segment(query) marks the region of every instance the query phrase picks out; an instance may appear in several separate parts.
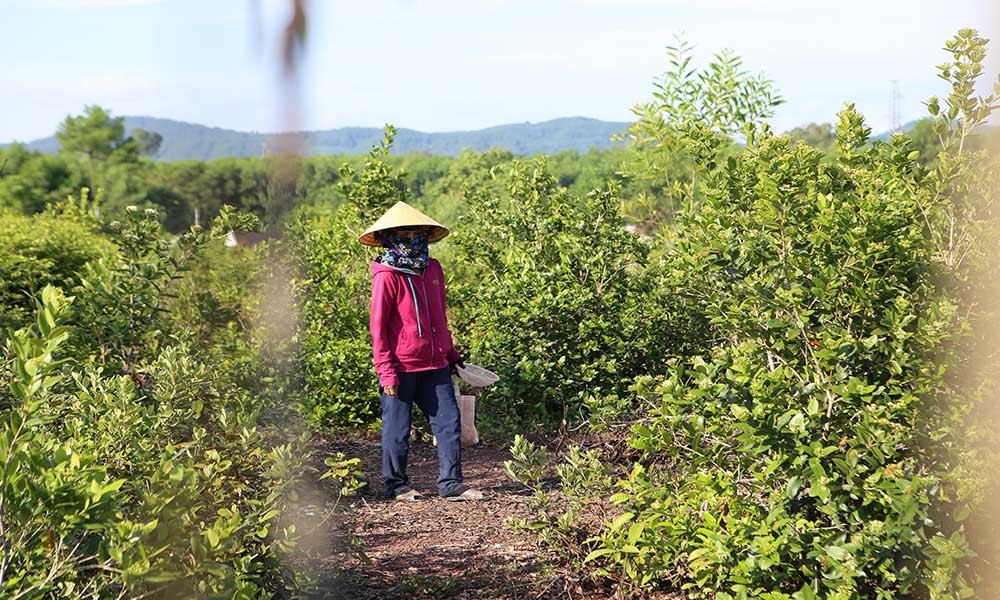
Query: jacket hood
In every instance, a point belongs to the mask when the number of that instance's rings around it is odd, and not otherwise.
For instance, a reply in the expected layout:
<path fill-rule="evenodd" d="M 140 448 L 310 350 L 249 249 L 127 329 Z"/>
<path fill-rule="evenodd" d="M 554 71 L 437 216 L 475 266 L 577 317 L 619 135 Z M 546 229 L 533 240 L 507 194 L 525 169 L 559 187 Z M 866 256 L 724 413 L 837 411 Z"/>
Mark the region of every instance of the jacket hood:
<path fill-rule="evenodd" d="M 393 267 L 377 262 L 372 261 L 372 272 L 373 276 L 381 273 L 393 271 L 398 270 Z"/>
<path fill-rule="evenodd" d="M 372 266 L 372 275 L 374 276 L 382 273 L 393 272 L 403 274 L 411 274 L 406 270 L 373 261 Z M 428 268 L 437 261 L 432 258 L 429 261 Z"/>

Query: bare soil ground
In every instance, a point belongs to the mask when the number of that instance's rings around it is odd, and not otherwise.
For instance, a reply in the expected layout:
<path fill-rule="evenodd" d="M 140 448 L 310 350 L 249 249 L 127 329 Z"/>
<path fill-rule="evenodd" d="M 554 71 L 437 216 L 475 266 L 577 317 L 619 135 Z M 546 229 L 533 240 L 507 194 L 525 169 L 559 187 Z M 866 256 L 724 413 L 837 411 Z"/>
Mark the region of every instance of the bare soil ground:
<path fill-rule="evenodd" d="M 510 456 L 506 446 L 496 442 L 463 449 L 463 473 L 466 485 L 482 490 L 487 499 L 473 502 L 450 502 L 436 495 L 437 451 L 429 441 L 411 440 L 409 467 L 410 485 L 426 496 L 419 502 L 396 502 L 382 496 L 379 433 L 353 433 L 316 439 L 320 456 L 338 452 L 361 459 L 369 486 L 329 523 L 329 532 L 320 563 L 325 579 L 317 599 L 371 600 L 462 599 L 524 600 L 543 599 L 584 600 L 618 600 L 640 598 L 582 578 L 536 540 L 535 534 L 508 526 L 510 518 L 532 518 L 528 492 L 507 478 L 502 465 Z M 681 600 L 683 594 L 654 592 L 640 596 L 645 600 Z M 549 449 L 557 455 L 565 443 L 552 443 Z"/>
<path fill-rule="evenodd" d="M 451 599 L 606 598 L 606 594 L 576 592 L 560 577 L 558 566 L 551 565 L 531 534 L 508 527 L 510 516 L 530 516 L 526 506 L 528 498 L 505 474 L 501 464 L 510 456 L 504 447 L 489 444 L 463 449 L 463 474 L 467 485 L 486 492 L 486 500 L 473 502 L 451 502 L 436 496 L 437 461 L 436 448 L 426 441 L 411 441 L 409 472 L 412 486 L 427 498 L 417 502 L 396 502 L 382 497 L 379 442 L 377 435 L 325 442 L 326 449 L 362 459 L 369 485 L 334 526 L 338 549 L 329 560 L 329 568 L 336 573 L 333 590 L 324 597 L 351 599 Z"/>

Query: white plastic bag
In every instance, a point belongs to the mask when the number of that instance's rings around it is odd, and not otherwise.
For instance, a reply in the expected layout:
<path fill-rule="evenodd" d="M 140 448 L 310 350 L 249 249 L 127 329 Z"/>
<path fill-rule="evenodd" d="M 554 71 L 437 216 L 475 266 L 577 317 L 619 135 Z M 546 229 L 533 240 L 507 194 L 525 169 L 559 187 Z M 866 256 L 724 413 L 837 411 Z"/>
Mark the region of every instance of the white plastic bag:
<path fill-rule="evenodd" d="M 478 432 L 475 425 L 475 409 L 476 395 L 457 395 L 458 406 L 461 414 L 461 446 L 466 447 L 475 445 L 479 443 L 479 439 Z"/>
<path fill-rule="evenodd" d="M 462 447 L 466 447 L 473 446 L 479 443 L 480 439 L 475 424 L 475 407 L 476 395 L 462 395 L 457 384 L 455 386 L 455 395 L 460 414 L 460 422 L 461 426 L 460 443 Z M 435 435 L 432 441 L 435 448 L 438 443 Z"/>

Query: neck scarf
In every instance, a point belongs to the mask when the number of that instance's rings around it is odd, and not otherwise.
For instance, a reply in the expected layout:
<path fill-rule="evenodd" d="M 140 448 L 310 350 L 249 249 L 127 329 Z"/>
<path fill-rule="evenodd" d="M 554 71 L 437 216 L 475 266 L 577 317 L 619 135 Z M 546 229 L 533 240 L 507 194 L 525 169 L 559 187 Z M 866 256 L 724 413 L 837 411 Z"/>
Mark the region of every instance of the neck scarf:
<path fill-rule="evenodd" d="M 379 233 L 379 240 L 384 248 L 384 253 L 376 258 L 377 262 L 388 266 L 421 270 L 427 267 L 429 259 L 428 241 L 426 235 L 413 238 L 402 237 L 391 231 Z"/>

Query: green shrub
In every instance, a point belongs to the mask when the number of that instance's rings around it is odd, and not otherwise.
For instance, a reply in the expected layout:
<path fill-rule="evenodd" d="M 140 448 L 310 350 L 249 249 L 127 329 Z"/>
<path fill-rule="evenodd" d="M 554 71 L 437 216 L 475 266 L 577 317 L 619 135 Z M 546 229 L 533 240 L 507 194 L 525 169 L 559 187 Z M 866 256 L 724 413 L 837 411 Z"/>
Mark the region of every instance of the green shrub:
<path fill-rule="evenodd" d="M 69 291 L 80 282 L 84 265 L 99 259 L 111 259 L 116 255 L 115 246 L 98 232 L 97 223 L 84 219 L 71 219 L 52 212 L 33 216 L 24 216 L 3 211 L 0 215 L 0 339 L 4 336 L 4 331 L 21 327 L 30 321 L 34 305 L 32 297 L 48 284 Z"/>
<path fill-rule="evenodd" d="M 114 518 L 116 507 L 113 496 L 125 481 L 112 480 L 91 454 L 82 452 L 69 441 L 54 438 L 45 431 L 56 419 L 47 408 L 53 399 L 53 387 L 59 382 L 58 365 L 54 356 L 70 335 L 64 324 L 70 302 L 57 288 L 47 286 L 41 290 L 36 323 L 8 340 L 5 354 L 4 387 L 0 394 L 0 540 L 0 595 L 7 597 L 56 597 L 87 593 L 93 589 L 79 573 L 85 569 L 98 569 L 101 562 L 100 535 Z"/>
<path fill-rule="evenodd" d="M 371 344 L 368 335 L 368 301 L 370 286 L 365 277 L 365 252 L 344 226 L 343 215 L 320 215 L 306 216 L 300 213 L 300 220 L 293 225 L 297 257 L 300 261 L 302 277 L 298 282 L 302 316 L 301 360 L 307 416 L 316 423 L 323 425 L 357 425 L 369 422 L 377 415 L 377 385 L 371 358 Z"/>
<path fill-rule="evenodd" d="M 970 597 L 975 574 L 989 565 L 978 561 L 964 534 L 968 517 L 975 509 L 952 474 L 972 401 L 954 381 L 971 315 L 955 291 L 969 287 L 971 267 L 990 239 L 989 187 L 978 183 L 985 155 L 963 152 L 964 140 L 998 105 L 998 98 L 971 99 L 986 41 L 965 29 L 947 46 L 955 62 L 942 68 L 954 91 L 936 125 L 945 142 L 938 169 L 927 174 L 905 135 L 869 145 L 869 130 L 850 105 L 839 117 L 836 164 L 825 164 L 822 153 L 765 132 L 749 131 L 746 150 L 708 174 L 704 205 L 683 217 L 671 260 L 688 276 L 677 284 L 684 294 L 699 297 L 723 344 L 710 353 L 684 360 L 659 380 L 640 380 L 635 387 L 649 414 L 632 428 L 628 443 L 643 453 L 643 461 L 617 483 L 620 515 L 594 538 L 590 558 L 604 574 L 637 586 L 674 585 L 693 597 L 744 598 Z"/>
<path fill-rule="evenodd" d="M 622 172 L 643 185 L 625 200 L 623 210 L 639 231 L 650 231 L 669 223 L 677 212 L 700 201 L 701 193 L 698 183 L 705 170 L 717 159 L 737 149 L 733 137 L 747 125 L 759 123 L 773 115 L 774 109 L 784 101 L 771 81 L 760 75 L 753 75 L 744 68 L 743 59 L 729 50 L 717 54 L 702 68 L 694 66 L 694 46 L 680 37 L 667 50 L 670 67 L 653 83 L 652 98 L 631 108 L 635 119 L 625 133 L 614 138 L 629 143 L 621 164 Z M 719 153 L 710 157 L 689 143 L 694 138 L 709 140 Z"/>
<path fill-rule="evenodd" d="M 123 251 L 133 264 L 104 269 L 101 286 L 87 280 L 76 288 L 78 309 L 56 287 L 43 288 L 34 327 L 21 329 L 9 340 L 0 367 L 0 531 L 5 543 L 0 545 L 0 597 L 62 597 L 240 598 L 285 597 L 309 587 L 314 577 L 295 550 L 300 528 L 319 525 L 299 511 L 304 481 L 313 471 L 307 435 L 301 435 L 290 415 L 268 419 L 277 409 L 256 383 L 213 361 L 223 353 L 204 352 L 197 358 L 191 345 L 171 339 L 163 327 L 173 320 L 161 317 L 185 261 L 174 246 L 159 239 L 155 214 L 131 211 L 117 229 Z M 326 475 L 343 494 L 355 489 L 356 461 L 338 458 Z M 107 353 L 89 354 L 93 337 L 109 341 Z M 247 365 L 257 357 L 252 348 L 240 347 Z M 211 347 L 218 339 L 208 330 L 204 339 L 194 339 Z"/>
<path fill-rule="evenodd" d="M 204 241 L 203 237 L 193 232 L 178 239 L 176 247 L 172 240 L 161 238 L 157 212 L 153 209 L 140 210 L 134 205 L 123 210 L 122 221 L 112 221 L 108 226 L 112 238 L 120 250 L 115 256 L 90 262 L 81 269 L 81 280 L 78 290 L 81 300 L 77 309 L 77 320 L 82 325 L 76 345 L 81 354 L 101 364 L 120 365 L 119 372 L 132 373 L 138 363 L 155 355 L 161 335 L 167 333 L 164 300 L 172 292 L 167 288 L 177 279 L 192 255 Z"/>
<path fill-rule="evenodd" d="M 164 325 L 173 338 L 188 343 L 198 355 L 221 371 L 216 373 L 215 378 L 236 381 L 242 388 L 257 389 L 263 380 L 267 380 L 269 389 L 277 392 L 277 388 L 294 385 L 294 376 L 288 372 L 289 360 L 282 352 L 292 340 L 282 338 L 264 324 L 264 310 L 262 298 L 271 269 L 284 265 L 281 249 L 272 242 L 259 244 L 251 248 L 225 247 L 221 239 L 212 239 L 199 249 L 174 283 L 172 296 L 164 299 L 166 321 Z M 259 223 L 250 222 L 242 225 L 239 230 L 254 229 Z M 220 221 L 233 217 L 225 207 Z M 217 228 L 221 231 L 229 228 L 229 224 Z"/>
<path fill-rule="evenodd" d="M 615 187 L 595 191 L 582 198 L 571 197 L 546 170 L 543 160 L 530 165 L 515 162 L 507 175 L 508 195 L 504 198 L 484 190 L 470 190 L 466 200 L 475 206 L 455 229 L 453 258 L 463 278 L 451 287 L 457 310 L 456 337 L 468 348 L 469 359 L 493 369 L 501 376 L 501 383 L 489 390 L 492 405 L 513 418 L 531 418 L 543 420 L 578 418 L 585 399 L 623 393 L 635 376 L 659 369 L 664 358 L 687 343 L 671 299 L 656 296 L 654 272 L 646 265 L 650 246 L 623 228 Z"/>
<path fill-rule="evenodd" d="M 513 458 L 504 462 L 503 467 L 508 476 L 514 481 L 528 488 L 535 488 L 548 472 L 549 468 L 549 457 L 547 451 L 544 447 L 529 441 L 519 434 L 514 438 L 510 451 Z"/>
<path fill-rule="evenodd" d="M 209 367 L 194 360 L 183 347 L 166 348 L 147 369 L 156 384 L 149 389 L 136 386 L 131 378 L 105 375 L 100 368 L 60 372 L 57 358 L 71 333 L 63 324 L 69 313 L 69 302 L 56 288 L 44 289 L 35 327 L 21 330 L 9 341 L 2 407 L 0 513 L 5 542 L 0 548 L 0 589 L 5 597 L 139 596 L 204 598 L 217 597 L 256 598 L 295 582 L 282 582 L 268 565 L 294 542 L 294 528 L 278 527 L 292 490 L 301 476 L 309 453 L 299 444 L 270 447 L 255 426 L 263 406 L 243 393 L 211 379 Z"/>
<path fill-rule="evenodd" d="M 392 170 L 387 161 L 394 131 L 390 126 L 383 144 L 373 149 L 359 174 L 346 163 L 341 170 L 341 191 L 345 199 L 331 215 L 316 211 L 300 211 L 289 227 L 300 278 L 295 282 L 301 313 L 301 363 L 307 414 L 312 421 L 324 425 L 358 425 L 372 422 L 380 413 L 377 380 L 373 367 L 369 325 L 370 288 L 371 282 L 370 263 L 374 255 L 357 241 L 358 236 L 386 210 L 396 202 L 407 199 L 407 189 L 403 181 L 403 174 Z"/>

